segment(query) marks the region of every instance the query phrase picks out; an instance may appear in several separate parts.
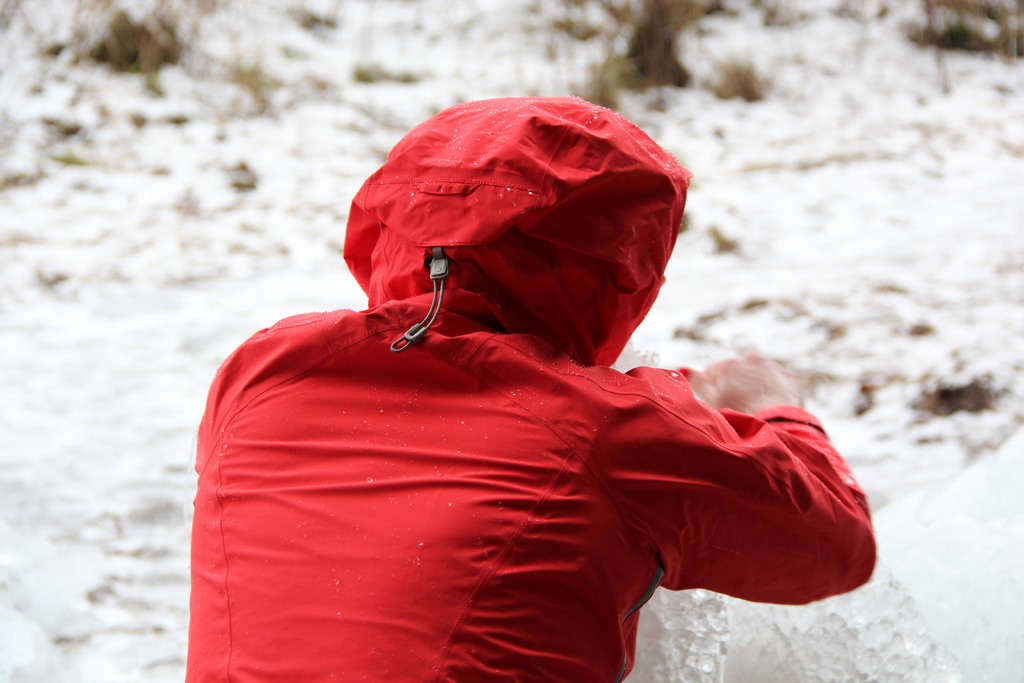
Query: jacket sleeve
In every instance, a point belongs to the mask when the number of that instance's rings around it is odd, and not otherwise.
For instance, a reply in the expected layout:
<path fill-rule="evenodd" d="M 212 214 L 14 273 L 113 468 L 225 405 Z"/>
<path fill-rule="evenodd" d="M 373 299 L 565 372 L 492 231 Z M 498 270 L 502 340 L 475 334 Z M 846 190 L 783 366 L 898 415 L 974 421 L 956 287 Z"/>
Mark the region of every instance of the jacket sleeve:
<path fill-rule="evenodd" d="M 681 373 L 641 368 L 628 373 L 650 389 L 650 394 L 623 400 L 616 412 L 623 417 L 612 440 L 616 452 L 605 455 L 612 492 L 657 553 L 666 573 L 661 585 L 671 589 L 705 588 L 751 601 L 800 604 L 852 590 L 869 580 L 875 563 L 875 542 L 866 498 L 845 461 L 831 445 L 816 417 L 799 408 L 785 405 L 752 416 L 728 410 L 717 411 L 695 399 Z"/>

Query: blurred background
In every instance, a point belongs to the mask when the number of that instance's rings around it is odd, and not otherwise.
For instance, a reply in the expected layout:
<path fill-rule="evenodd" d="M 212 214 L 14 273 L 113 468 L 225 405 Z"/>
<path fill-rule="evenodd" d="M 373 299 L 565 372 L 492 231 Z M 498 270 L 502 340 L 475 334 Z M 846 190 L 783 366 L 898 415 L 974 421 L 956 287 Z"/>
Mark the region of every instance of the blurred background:
<path fill-rule="evenodd" d="M 761 616 L 787 635 L 781 648 L 809 649 L 797 632 L 854 643 L 846 652 L 829 651 L 837 671 L 810 665 L 754 675 L 744 664 L 727 671 L 724 643 L 760 652 L 741 629 L 661 619 L 651 638 L 678 643 L 699 630 L 713 639 L 698 662 L 677 649 L 652 647 L 646 680 L 1024 680 L 1014 664 L 1024 657 L 1024 634 L 1010 617 L 1024 609 L 1024 513 L 1012 503 L 1024 475 L 1011 446 L 1024 416 L 1024 7 L 1016 0 L 0 0 L 0 681 L 181 681 L 185 658 L 193 437 L 210 379 L 223 358 L 247 336 L 289 314 L 366 305 L 340 254 L 349 201 L 406 130 L 453 103 L 490 97 L 577 95 L 618 110 L 642 127 L 696 175 L 662 298 L 635 336 L 629 361 L 696 367 L 749 350 L 777 358 L 808 377 L 809 401 L 868 491 L 884 540 L 885 593 L 867 591 L 857 604 L 798 616 Z M 688 596 L 692 613 L 752 616 L 707 596 Z M 892 604 L 905 619 L 854 618 Z M 999 475 L 963 477 L 999 462 Z M 946 613 L 937 607 L 942 593 L 958 595 Z M 820 626 L 841 612 L 844 632 Z"/>

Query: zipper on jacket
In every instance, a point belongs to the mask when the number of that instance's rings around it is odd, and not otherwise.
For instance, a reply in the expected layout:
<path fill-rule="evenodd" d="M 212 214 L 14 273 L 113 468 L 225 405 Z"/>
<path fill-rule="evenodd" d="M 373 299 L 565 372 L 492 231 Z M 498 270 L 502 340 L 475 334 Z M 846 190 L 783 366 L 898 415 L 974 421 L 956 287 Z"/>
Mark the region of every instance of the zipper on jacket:
<path fill-rule="evenodd" d="M 626 613 L 622 621 L 624 623 L 635 613 L 639 610 L 650 600 L 660 583 L 665 574 L 665 571 L 659 560 L 654 578 L 645 592 L 641 597 Z M 620 671 L 615 679 L 615 683 L 621 683 L 625 675 L 628 661 L 628 657 L 624 656 Z"/>

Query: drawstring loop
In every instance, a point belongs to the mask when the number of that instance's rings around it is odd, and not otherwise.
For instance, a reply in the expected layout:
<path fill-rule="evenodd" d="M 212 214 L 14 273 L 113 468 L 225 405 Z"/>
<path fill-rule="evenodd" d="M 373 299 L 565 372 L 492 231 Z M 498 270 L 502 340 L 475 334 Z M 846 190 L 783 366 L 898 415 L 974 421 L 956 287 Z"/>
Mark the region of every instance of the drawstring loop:
<path fill-rule="evenodd" d="M 440 312 L 444 294 L 445 284 L 449 274 L 449 262 L 441 247 L 432 247 L 432 258 L 428 265 L 433 288 L 433 293 L 431 303 L 426 315 L 423 320 L 409 328 L 403 335 L 392 343 L 389 349 L 393 352 L 398 353 L 421 341 L 431 326 L 435 323 Z"/>

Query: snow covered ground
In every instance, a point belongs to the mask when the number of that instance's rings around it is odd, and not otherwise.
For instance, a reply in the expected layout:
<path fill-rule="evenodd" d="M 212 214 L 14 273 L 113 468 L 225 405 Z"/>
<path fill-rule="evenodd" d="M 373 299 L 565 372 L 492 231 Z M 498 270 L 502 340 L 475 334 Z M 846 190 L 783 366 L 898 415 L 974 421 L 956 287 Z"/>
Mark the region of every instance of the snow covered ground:
<path fill-rule="evenodd" d="M 0 3 L 0 681 L 181 681 L 185 651 L 192 440 L 209 381 L 220 360 L 247 335 L 291 313 L 363 306 L 364 299 L 339 257 L 348 202 L 404 131 L 452 102 L 496 96 L 579 92 L 601 50 L 598 40 L 581 43 L 549 27 L 566 5 L 554 0 L 268 0 L 221 3 L 195 25 L 183 64 L 163 69 L 155 82 L 45 51 L 88 23 L 83 3 L 63 0 Z M 681 237 L 662 297 L 633 341 L 665 365 L 699 365 L 752 349 L 782 360 L 809 377 L 812 405 L 858 473 L 881 519 L 928 488 L 950 486 L 970 462 L 984 463 L 1024 422 L 1024 62 L 948 53 L 944 93 L 935 56 L 905 39 L 903 24 L 921 11 L 911 0 L 780 0 L 781 24 L 764 27 L 764 8 L 734 0 L 738 15 L 709 17 L 680 47 L 695 87 L 622 96 L 620 108 L 696 173 L 688 207 L 689 229 Z M 764 101 L 719 100 L 707 89 L 722 61 L 750 60 L 772 85 Z M 894 524 L 897 548 L 882 558 L 898 580 L 929 572 L 898 547 L 914 546 L 906 525 Z M 992 538 L 1002 567 L 1020 567 L 1021 526 L 1007 523 Z M 1021 573 L 1005 578 L 1004 615 L 1024 611 Z M 1021 639 L 993 637 L 996 664 L 1024 659 Z M 948 550 L 926 561 L 966 567 L 976 549 L 968 532 L 962 557 Z M 336 27 L 305 28 L 297 18 L 301 12 L 338 19 Z M 1007 496 L 1024 484 L 1020 467 L 998 470 L 1016 479 L 991 494 Z M 1022 680 L 1019 672 L 972 678 L 972 660 L 961 663 L 965 680 Z M 724 608 L 714 597 L 691 596 L 709 616 Z M 981 615 L 976 631 L 1004 623 Z M 933 662 L 950 655 L 929 640 Z M 861 605 L 894 604 L 889 593 Z M 955 621 L 927 608 L 924 618 Z M 877 669 L 864 680 L 889 680 Z M 196 18 L 194 3 L 178 11 Z"/>

